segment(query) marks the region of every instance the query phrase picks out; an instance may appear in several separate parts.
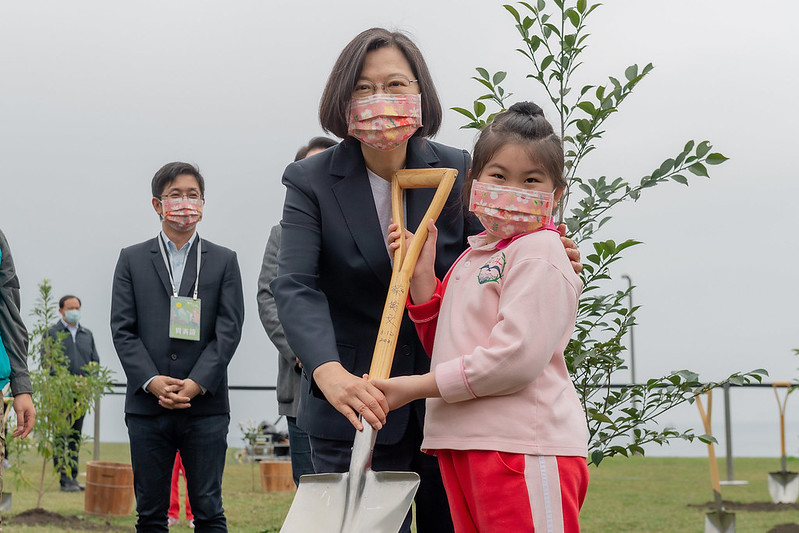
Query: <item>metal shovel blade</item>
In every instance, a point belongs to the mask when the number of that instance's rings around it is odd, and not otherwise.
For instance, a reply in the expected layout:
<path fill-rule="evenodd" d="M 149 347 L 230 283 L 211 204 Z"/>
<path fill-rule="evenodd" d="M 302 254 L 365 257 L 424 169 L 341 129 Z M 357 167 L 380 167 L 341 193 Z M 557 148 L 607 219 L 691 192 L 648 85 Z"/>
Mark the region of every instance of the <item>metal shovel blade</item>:
<path fill-rule="evenodd" d="M 778 471 L 774 472 L 770 472 L 768 476 L 768 486 L 771 499 L 775 503 L 785 503 L 790 504 L 795 503 L 799 495 L 799 473 L 787 471 Z"/>
<path fill-rule="evenodd" d="M 418 474 L 411 472 L 376 472 L 371 470 L 371 456 L 376 434 L 370 426 L 366 425 L 364 431 L 356 433 L 349 473 L 304 475 L 300 479 L 300 483 L 288 514 L 281 529 L 281 533 L 398 533 L 411 506 L 420 481 Z"/>
<path fill-rule="evenodd" d="M 735 533 L 735 514 L 717 510 L 706 514 L 705 523 L 705 533 Z"/>
<path fill-rule="evenodd" d="M 12 493 L 6 492 L 2 492 L 2 494 L 0 497 L 0 511 L 11 511 L 12 507 Z"/>

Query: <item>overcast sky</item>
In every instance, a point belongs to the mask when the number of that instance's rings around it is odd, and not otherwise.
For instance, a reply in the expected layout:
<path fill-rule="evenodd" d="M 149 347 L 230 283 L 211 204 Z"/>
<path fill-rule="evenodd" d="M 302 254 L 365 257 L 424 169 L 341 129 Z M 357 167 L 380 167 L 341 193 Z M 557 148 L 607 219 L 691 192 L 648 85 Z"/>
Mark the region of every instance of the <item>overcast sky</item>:
<path fill-rule="evenodd" d="M 207 180 L 207 206 L 199 234 L 237 251 L 247 300 L 243 339 L 229 369 L 232 385 L 275 385 L 276 353 L 257 318 L 256 280 L 270 227 L 279 221 L 284 191 L 279 178 L 298 147 L 321 132 L 316 112 L 323 85 L 341 48 L 360 31 L 374 25 L 408 31 L 428 61 L 444 107 L 469 106 L 483 92 L 470 78 L 477 66 L 509 72 L 506 85 L 516 100 L 531 99 L 555 116 L 541 89 L 530 80 L 511 17 L 498 2 L 485 0 L 380 2 L 152 1 L 52 1 L 2 2 L 0 13 L 0 225 L 11 243 L 21 283 L 25 316 L 33 306 L 41 279 L 51 278 L 56 295 L 73 292 L 83 299 L 83 324 L 94 331 L 102 362 L 125 379 L 112 345 L 108 323 L 113 269 L 121 248 L 153 237 L 160 226 L 150 204 L 149 183 L 155 171 L 167 161 L 184 160 L 198 164 Z M 607 134 L 583 165 L 582 176 L 621 176 L 636 181 L 679 152 L 687 139 L 708 140 L 731 160 L 711 170 L 711 179 L 693 178 L 689 187 L 671 184 L 648 190 L 638 202 L 619 207 L 599 238 L 643 240 L 645 244 L 628 251 L 613 273 L 631 275 L 640 309 L 635 333 L 637 378 L 641 380 L 686 367 L 700 373 L 702 379 L 719 379 L 734 371 L 765 367 L 775 379 L 794 379 L 799 366 L 797 328 L 797 195 L 796 145 L 798 57 L 794 23 L 799 17 L 799 3 L 772 0 L 758 3 L 726 0 L 654 2 L 609 0 L 589 19 L 590 42 L 576 83 L 605 83 L 608 74 L 621 78 L 627 65 L 654 63 L 655 69 L 606 124 Z M 237 420 L 277 418 L 273 394 L 234 399 L 231 434 L 238 441 Z M 437 141 L 471 150 L 474 130 L 460 130 L 463 118 L 448 109 Z M 108 414 L 120 418 L 120 401 Z"/>

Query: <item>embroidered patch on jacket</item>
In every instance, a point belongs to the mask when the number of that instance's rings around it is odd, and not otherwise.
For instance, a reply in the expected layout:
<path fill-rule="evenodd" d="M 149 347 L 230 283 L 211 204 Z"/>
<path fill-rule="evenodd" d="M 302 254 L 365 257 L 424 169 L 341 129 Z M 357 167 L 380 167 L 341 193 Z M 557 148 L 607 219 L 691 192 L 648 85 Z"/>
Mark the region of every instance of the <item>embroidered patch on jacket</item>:
<path fill-rule="evenodd" d="M 478 273 L 478 283 L 483 284 L 493 282 L 499 282 L 503 275 L 506 262 L 506 258 L 504 252 L 499 252 L 499 253 L 491 257 L 487 263 L 481 267 Z"/>

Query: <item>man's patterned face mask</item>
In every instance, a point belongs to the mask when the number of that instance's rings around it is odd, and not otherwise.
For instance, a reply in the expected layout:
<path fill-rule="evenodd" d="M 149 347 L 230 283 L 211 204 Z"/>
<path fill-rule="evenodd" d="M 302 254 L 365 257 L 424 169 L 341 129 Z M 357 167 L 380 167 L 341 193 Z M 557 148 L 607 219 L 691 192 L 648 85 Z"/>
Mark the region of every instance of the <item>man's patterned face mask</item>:
<path fill-rule="evenodd" d="M 173 229 L 183 232 L 191 230 L 202 218 L 204 199 L 192 199 L 183 197 L 181 198 L 166 198 L 161 201 L 163 208 L 163 216 L 166 221 Z"/>
<path fill-rule="evenodd" d="M 421 94 L 385 94 L 379 93 L 369 96 L 351 100 L 348 124 L 348 134 L 365 144 L 378 150 L 385 151 L 393 150 L 409 139 L 422 124 L 421 117 Z"/>
<path fill-rule="evenodd" d="M 510 238 L 517 235 L 534 231 L 545 225 L 552 224 L 552 211 L 555 203 L 553 192 L 542 192 L 486 183 L 474 180 L 471 189 L 469 208 L 478 218 L 488 233 L 502 239 Z"/>

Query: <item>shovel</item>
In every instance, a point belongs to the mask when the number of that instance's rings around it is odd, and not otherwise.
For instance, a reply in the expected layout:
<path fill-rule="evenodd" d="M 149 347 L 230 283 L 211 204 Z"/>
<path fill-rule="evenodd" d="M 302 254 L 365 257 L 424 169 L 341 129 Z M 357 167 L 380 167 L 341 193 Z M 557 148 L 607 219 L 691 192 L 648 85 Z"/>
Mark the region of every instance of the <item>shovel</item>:
<path fill-rule="evenodd" d="M 315 474 L 302 476 L 291 507 L 281 529 L 281 533 L 397 533 L 407 515 L 420 482 L 418 474 L 411 472 L 376 472 L 371 470 L 371 459 L 377 432 L 369 424 L 364 424 L 364 429 L 355 433 L 349 473 Z M 409 169 L 395 172 L 392 181 L 392 215 L 400 230 L 404 230 L 402 202 L 402 190 L 409 188 L 437 188 L 431 204 L 421 221 L 410 246 L 406 248 L 405 238 L 399 238 L 400 247 L 395 251 L 392 275 L 369 373 L 371 379 L 385 379 L 389 377 L 399 330 L 403 315 L 411 276 L 427 235 L 428 220 L 438 218 L 458 174 L 455 169 Z"/>
<path fill-rule="evenodd" d="M 792 391 L 792 384 L 788 382 L 774 382 L 772 385 L 778 404 L 780 415 L 781 471 L 770 472 L 768 476 L 768 487 L 771 498 L 774 503 L 794 503 L 799 497 L 799 473 L 788 471 L 786 463 L 785 430 L 785 410 L 788 396 Z M 784 397 L 780 398 L 778 391 L 778 387 L 783 387 L 788 389 Z"/>
<path fill-rule="evenodd" d="M 707 443 L 709 459 L 711 479 L 714 493 L 715 511 L 706 513 L 704 533 L 734 533 L 735 529 L 735 513 L 730 513 L 725 511 L 722 503 L 721 488 L 719 478 L 718 467 L 713 442 Z M 708 399 L 707 415 L 703 408 L 700 396 L 695 397 L 703 424 L 705 433 L 708 437 L 712 437 L 711 419 L 712 407 L 712 390 L 708 390 L 706 394 Z"/>

